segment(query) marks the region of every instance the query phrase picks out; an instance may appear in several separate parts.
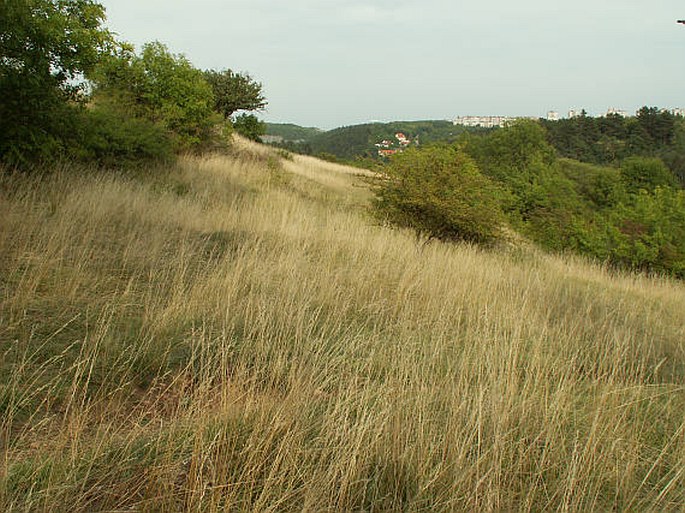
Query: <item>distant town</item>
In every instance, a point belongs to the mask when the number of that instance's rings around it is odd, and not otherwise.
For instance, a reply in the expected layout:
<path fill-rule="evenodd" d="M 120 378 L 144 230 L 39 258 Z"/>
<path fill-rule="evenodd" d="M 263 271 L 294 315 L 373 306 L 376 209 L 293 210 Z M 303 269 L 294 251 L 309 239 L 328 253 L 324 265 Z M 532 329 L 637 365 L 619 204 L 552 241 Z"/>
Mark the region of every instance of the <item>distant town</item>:
<path fill-rule="evenodd" d="M 486 128 L 503 127 L 517 120 L 524 119 L 540 119 L 536 116 L 521 116 L 517 117 L 505 116 L 460 116 L 453 120 L 454 125 L 460 125 L 470 127 L 479 127 Z M 617 115 L 623 117 L 628 117 L 631 115 L 626 111 L 621 109 L 610 107 L 603 116 Z M 552 110 L 547 112 L 546 119 L 552 121 L 563 119 L 559 112 Z M 581 116 L 584 111 L 576 109 L 570 109 L 566 117 L 569 119 Z M 685 116 L 685 108 L 675 108 L 669 110 L 673 115 L 680 116 Z"/>
<path fill-rule="evenodd" d="M 394 135 L 397 142 L 387 139 L 375 144 L 375 147 L 378 148 L 378 155 L 382 157 L 388 157 L 402 151 L 411 144 L 419 145 L 419 135 L 415 136 L 413 140 L 401 132 L 399 132 Z"/>

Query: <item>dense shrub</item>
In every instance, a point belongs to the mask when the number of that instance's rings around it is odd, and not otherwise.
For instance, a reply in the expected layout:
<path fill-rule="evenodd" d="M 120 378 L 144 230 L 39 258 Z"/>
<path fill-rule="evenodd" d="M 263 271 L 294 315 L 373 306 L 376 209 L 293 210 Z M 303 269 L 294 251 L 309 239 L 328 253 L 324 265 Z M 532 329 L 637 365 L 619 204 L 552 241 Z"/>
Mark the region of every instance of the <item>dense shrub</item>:
<path fill-rule="evenodd" d="M 519 175 L 526 174 L 533 164 L 551 165 L 555 160 L 555 150 L 547 143 L 545 130 L 537 122 L 525 120 L 516 123 L 509 127 L 478 136 L 467 135 L 464 139 L 466 152 L 474 158 L 483 173 L 497 180 L 508 181 L 516 180 Z"/>
<path fill-rule="evenodd" d="M 376 184 L 375 210 L 380 217 L 400 226 L 413 228 L 418 234 L 443 239 L 460 239 L 477 242 L 489 242 L 497 238 L 503 219 L 500 203 L 500 192 L 491 180 L 481 174 L 473 160 L 460 148 L 441 146 L 423 150 L 411 149 L 394 157 L 384 171 L 384 176 Z"/>
<path fill-rule="evenodd" d="M 235 132 L 253 141 L 260 141 L 262 135 L 266 134 L 266 124 L 258 119 L 257 117 L 251 114 L 242 114 L 235 117 L 232 123 Z"/>
<path fill-rule="evenodd" d="M 677 186 L 677 180 L 673 174 L 659 158 L 637 157 L 631 157 L 624 160 L 621 164 L 620 169 L 621 175 L 627 190 L 631 193 L 637 193 L 641 190 L 652 191 L 658 187 L 673 187 Z"/>
<path fill-rule="evenodd" d="M 73 152 L 75 156 L 85 160 L 108 166 L 130 166 L 148 163 L 152 161 L 169 161 L 173 159 L 173 144 L 168 134 L 162 127 L 144 119 L 128 117 L 120 114 L 102 109 L 93 109 L 84 113 L 79 128 L 79 141 L 74 146 Z"/>
<path fill-rule="evenodd" d="M 210 140 L 215 126 L 222 117 L 213 112 L 213 93 L 202 72 L 194 67 L 184 56 L 172 54 L 162 43 L 154 42 L 145 45 L 140 55 L 136 55 L 131 48 L 123 45 L 117 55 L 109 59 L 100 67 L 96 76 L 98 85 L 95 96 L 96 102 L 112 110 L 119 110 L 122 114 L 147 120 L 160 125 L 173 137 L 177 150 L 183 150 L 195 148 Z"/>
<path fill-rule="evenodd" d="M 657 187 L 652 193 L 642 190 L 627 204 L 621 204 L 609 213 L 610 224 L 609 251 L 609 259 L 615 263 L 634 268 L 655 272 L 672 274 L 685 279 L 685 191 L 668 188 Z"/>
<path fill-rule="evenodd" d="M 616 167 L 599 166 L 580 162 L 569 159 L 559 159 L 558 164 L 562 173 L 574 184 L 574 188 L 582 199 L 587 202 L 591 208 L 600 209 L 612 206 L 623 200 L 626 192 L 620 171 Z"/>

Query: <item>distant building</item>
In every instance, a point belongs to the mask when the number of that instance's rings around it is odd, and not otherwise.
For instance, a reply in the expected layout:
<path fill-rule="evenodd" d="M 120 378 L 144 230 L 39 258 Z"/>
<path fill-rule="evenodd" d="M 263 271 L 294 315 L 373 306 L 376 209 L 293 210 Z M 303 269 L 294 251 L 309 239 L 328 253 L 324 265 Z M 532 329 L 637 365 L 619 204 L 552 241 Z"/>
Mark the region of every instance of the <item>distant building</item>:
<path fill-rule="evenodd" d="M 621 109 L 613 108 L 615 107 L 611 107 L 606 111 L 606 116 L 613 115 L 618 115 L 624 118 L 625 118 L 629 117 L 629 113 L 626 111 Z"/>
<path fill-rule="evenodd" d="M 570 109 L 568 112 L 568 118 L 572 119 L 573 118 L 581 116 L 581 111 L 574 109 Z"/>
<path fill-rule="evenodd" d="M 388 157 L 397 153 L 398 153 L 399 150 L 393 149 L 379 149 L 378 151 L 378 155 L 382 157 Z"/>
<path fill-rule="evenodd" d="M 282 136 L 274 135 L 262 135 L 261 137 L 261 141 L 266 144 L 279 144 L 284 142 L 284 138 Z"/>
<path fill-rule="evenodd" d="M 504 116 L 462 116 L 456 118 L 453 122 L 454 125 L 462 125 L 468 127 L 480 127 L 484 128 L 503 127 L 521 118 Z"/>
<path fill-rule="evenodd" d="M 685 108 L 675 108 L 671 110 L 671 113 L 675 116 L 681 116 L 685 117 Z"/>
<path fill-rule="evenodd" d="M 552 121 L 556 121 L 560 119 L 560 116 L 558 112 L 554 111 L 548 111 L 547 114 L 547 120 Z"/>

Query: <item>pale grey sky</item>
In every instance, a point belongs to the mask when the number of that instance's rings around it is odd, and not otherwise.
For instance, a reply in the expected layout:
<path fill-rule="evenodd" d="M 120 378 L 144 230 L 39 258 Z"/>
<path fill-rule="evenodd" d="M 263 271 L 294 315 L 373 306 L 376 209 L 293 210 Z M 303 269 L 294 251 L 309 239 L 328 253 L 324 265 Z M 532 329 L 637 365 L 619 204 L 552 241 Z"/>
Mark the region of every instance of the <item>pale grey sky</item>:
<path fill-rule="evenodd" d="M 611 106 L 633 112 L 642 105 L 685 108 L 685 27 L 675 22 L 685 17 L 685 3 L 681 0 L 394 0 L 99 0 L 107 8 L 108 26 L 123 39 L 139 45 L 157 39 L 176 53 L 184 53 L 197 67 L 246 71 L 263 84 L 269 105 L 261 116 L 264 120 L 330 128 L 374 120 L 450 119 L 459 115 L 521 115 L 544 116 L 549 109 L 565 114 L 569 108 L 585 108 L 590 114 L 601 115 Z"/>

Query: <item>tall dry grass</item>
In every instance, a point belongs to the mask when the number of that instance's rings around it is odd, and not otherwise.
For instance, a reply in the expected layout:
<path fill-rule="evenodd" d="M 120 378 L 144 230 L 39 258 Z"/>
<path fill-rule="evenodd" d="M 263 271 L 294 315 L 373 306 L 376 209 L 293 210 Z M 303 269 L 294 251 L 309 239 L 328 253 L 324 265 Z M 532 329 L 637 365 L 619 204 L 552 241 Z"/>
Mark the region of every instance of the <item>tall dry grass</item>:
<path fill-rule="evenodd" d="M 579 259 L 548 256 L 525 247 L 498 252 L 418 240 L 410 234 L 375 225 L 364 213 L 370 195 L 357 171 L 301 157 L 287 158 L 242 141 L 238 157 L 187 158 L 176 167 L 130 178 L 65 167 L 40 176 L 0 175 L 0 337 L 1 351 L 0 510 L 13 511 L 680 511 L 685 509 L 685 289 L 680 282 L 615 273 Z"/>

